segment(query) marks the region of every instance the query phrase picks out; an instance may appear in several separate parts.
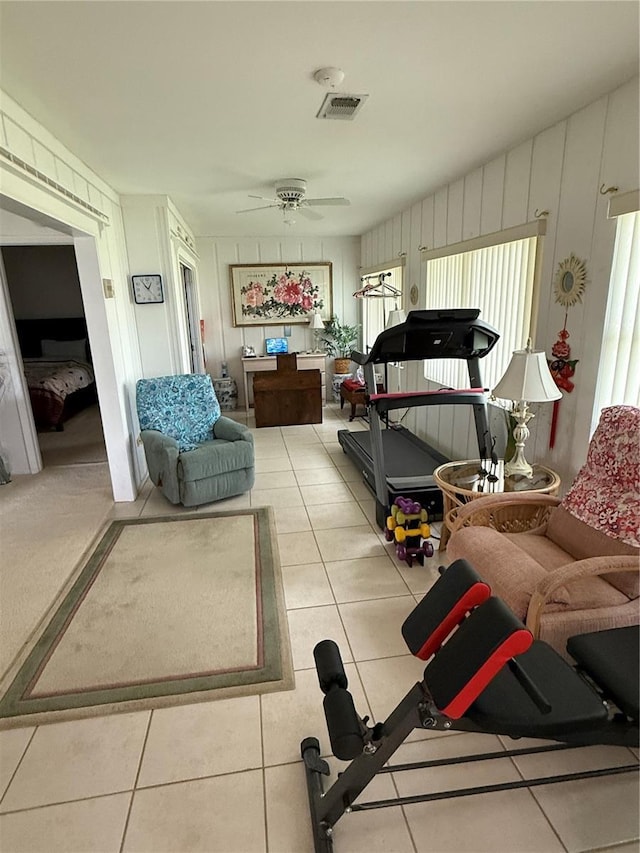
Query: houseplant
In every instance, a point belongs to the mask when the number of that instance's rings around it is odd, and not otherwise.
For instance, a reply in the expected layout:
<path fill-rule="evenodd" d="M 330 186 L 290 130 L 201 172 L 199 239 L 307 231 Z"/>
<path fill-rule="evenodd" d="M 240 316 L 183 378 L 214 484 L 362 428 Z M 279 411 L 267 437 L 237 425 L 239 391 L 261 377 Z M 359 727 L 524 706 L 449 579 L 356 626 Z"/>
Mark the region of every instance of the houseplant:
<path fill-rule="evenodd" d="M 350 359 L 351 351 L 358 341 L 359 325 L 342 324 L 334 314 L 326 323 L 322 334 L 325 351 L 335 359 L 335 374 L 345 374 L 349 372 Z"/>

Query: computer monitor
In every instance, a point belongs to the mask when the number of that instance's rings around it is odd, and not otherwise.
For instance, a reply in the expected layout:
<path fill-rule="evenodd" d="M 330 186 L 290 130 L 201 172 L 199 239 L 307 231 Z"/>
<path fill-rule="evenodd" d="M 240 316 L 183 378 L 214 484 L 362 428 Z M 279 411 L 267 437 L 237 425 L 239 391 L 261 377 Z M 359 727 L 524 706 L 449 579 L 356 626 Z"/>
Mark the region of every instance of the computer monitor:
<path fill-rule="evenodd" d="M 286 338 L 282 337 L 280 338 L 265 338 L 265 344 L 266 354 L 271 355 L 279 353 L 288 353 L 288 342 Z"/>

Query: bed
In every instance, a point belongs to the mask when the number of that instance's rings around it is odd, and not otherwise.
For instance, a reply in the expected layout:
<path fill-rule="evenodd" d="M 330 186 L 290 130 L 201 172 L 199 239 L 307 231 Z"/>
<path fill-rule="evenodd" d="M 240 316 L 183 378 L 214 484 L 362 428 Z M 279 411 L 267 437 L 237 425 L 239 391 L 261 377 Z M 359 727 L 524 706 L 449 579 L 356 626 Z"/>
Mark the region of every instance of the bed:
<path fill-rule="evenodd" d="M 97 402 L 95 380 L 88 343 L 85 318 L 81 317 L 26 320 L 15 320 L 23 358 L 24 370 L 36 427 L 40 431 L 50 429 L 62 430 L 64 422 L 80 411 Z"/>

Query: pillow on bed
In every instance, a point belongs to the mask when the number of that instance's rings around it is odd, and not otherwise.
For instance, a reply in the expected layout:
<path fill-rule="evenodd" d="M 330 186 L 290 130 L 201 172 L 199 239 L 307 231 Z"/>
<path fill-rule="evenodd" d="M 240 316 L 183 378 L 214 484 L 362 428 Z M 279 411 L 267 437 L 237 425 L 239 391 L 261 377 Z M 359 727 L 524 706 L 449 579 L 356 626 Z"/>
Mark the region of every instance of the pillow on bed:
<path fill-rule="evenodd" d="M 77 340 L 41 340 L 42 356 L 46 358 L 59 359 L 71 359 L 87 362 L 87 355 L 86 338 Z"/>

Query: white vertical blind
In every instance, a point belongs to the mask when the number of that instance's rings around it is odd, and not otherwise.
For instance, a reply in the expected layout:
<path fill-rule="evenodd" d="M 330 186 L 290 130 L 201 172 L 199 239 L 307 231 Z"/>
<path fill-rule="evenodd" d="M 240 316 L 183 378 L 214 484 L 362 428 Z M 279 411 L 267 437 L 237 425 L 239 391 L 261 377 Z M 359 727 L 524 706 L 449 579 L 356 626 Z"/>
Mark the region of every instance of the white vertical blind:
<path fill-rule="evenodd" d="M 612 405 L 627 404 L 640 407 L 640 212 L 618 216 L 613 260 L 608 295 L 608 299 L 592 421 L 592 431 L 597 424 L 601 409 Z"/>
<path fill-rule="evenodd" d="M 500 335 L 500 339 L 490 354 L 482 360 L 482 376 L 485 387 L 493 388 L 506 370 L 512 352 L 525 346 L 530 326 L 532 306 L 537 237 L 530 237 L 475 250 L 430 260 L 426 262 L 426 309 L 467 307 L 480 309 L 480 318 L 496 328 Z M 466 361 L 436 359 L 424 361 L 424 377 L 445 386 L 456 388 L 467 387 L 469 383 Z"/>

